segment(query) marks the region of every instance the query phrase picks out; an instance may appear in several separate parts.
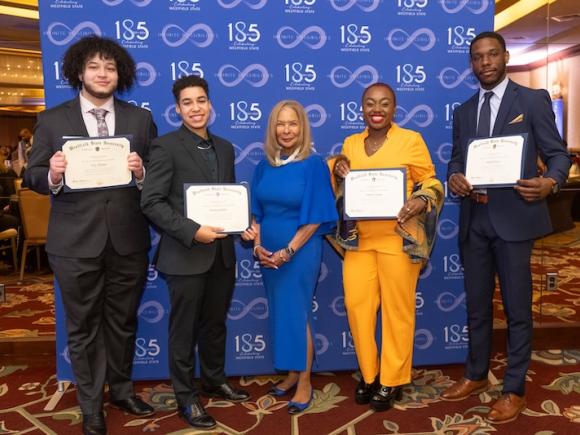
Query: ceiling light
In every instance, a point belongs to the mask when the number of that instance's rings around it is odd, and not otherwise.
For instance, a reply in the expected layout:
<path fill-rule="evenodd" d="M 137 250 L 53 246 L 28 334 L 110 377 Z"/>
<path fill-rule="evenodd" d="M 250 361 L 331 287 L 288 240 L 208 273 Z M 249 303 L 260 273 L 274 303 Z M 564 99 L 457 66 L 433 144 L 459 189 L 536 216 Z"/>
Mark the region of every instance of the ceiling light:
<path fill-rule="evenodd" d="M 520 0 L 514 4 L 495 15 L 494 30 L 497 31 L 520 19 L 534 11 L 546 5 L 556 2 L 558 0 L 524 0 L 526 1 Z"/>

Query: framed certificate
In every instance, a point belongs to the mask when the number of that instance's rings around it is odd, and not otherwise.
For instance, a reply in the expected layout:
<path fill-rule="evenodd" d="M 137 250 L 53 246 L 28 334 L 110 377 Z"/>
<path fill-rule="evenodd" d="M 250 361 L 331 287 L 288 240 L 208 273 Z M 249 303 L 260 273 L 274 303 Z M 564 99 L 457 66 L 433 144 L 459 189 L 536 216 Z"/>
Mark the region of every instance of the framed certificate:
<path fill-rule="evenodd" d="M 135 185 L 132 173 L 128 168 L 127 160 L 131 150 L 131 142 L 132 136 L 123 136 L 77 138 L 63 137 L 61 148 L 66 157 L 67 164 L 64 176 L 64 191 L 91 190 L 107 188 L 130 187 Z"/>
<path fill-rule="evenodd" d="M 465 176 L 472 186 L 489 188 L 498 187 L 506 187 L 515 185 L 518 179 L 521 179 L 523 175 L 523 162 L 525 155 L 527 144 L 527 133 L 518 135 L 491 137 L 471 140 L 468 145 L 466 163 Z"/>
<path fill-rule="evenodd" d="M 224 233 L 241 233 L 247 229 L 250 225 L 249 189 L 246 184 L 239 183 L 221 184 L 191 184 L 185 183 L 184 188 L 185 216 L 190 219 L 202 225 L 207 225 L 224 228 Z"/>
<path fill-rule="evenodd" d="M 351 170 L 345 178 L 344 209 L 344 217 L 348 220 L 364 220 L 395 219 L 406 201 L 406 168 L 390 168 L 388 169 Z"/>

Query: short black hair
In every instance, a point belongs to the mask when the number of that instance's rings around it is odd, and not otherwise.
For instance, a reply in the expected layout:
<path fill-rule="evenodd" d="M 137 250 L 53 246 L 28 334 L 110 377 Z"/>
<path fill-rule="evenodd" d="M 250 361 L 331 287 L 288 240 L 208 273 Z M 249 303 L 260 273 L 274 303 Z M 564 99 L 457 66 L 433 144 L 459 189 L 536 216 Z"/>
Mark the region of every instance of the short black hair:
<path fill-rule="evenodd" d="M 396 94 L 392 87 L 386 83 L 380 82 L 376 82 L 366 87 L 362 95 L 361 101 L 362 99 L 363 103 L 364 101 L 365 96 L 370 89 L 377 86 L 386 88 L 387 89 L 392 93 L 393 97 L 393 102 L 396 107 Z"/>
<path fill-rule="evenodd" d="M 492 38 L 497 40 L 500 44 L 504 52 L 505 50 L 506 52 L 506 44 L 505 40 L 502 35 L 496 32 L 492 31 L 485 31 L 480 33 L 471 41 L 470 46 L 470 56 L 471 58 L 473 44 L 479 40 L 486 38 Z"/>
<path fill-rule="evenodd" d="M 205 92 L 209 99 L 209 86 L 206 80 L 198 75 L 189 75 L 180 78 L 174 82 L 172 89 L 173 94 L 176 102 L 180 102 L 179 101 L 180 94 L 183 89 L 190 87 L 201 87 Z"/>
<path fill-rule="evenodd" d="M 63 74 L 73 88 L 80 90 L 82 85 L 79 75 L 83 73 L 87 61 L 97 55 L 104 59 L 110 59 L 115 61 L 118 75 L 117 91 L 122 93 L 130 89 L 136 78 L 136 67 L 133 59 L 126 49 L 113 40 L 95 35 L 91 35 L 83 38 L 68 48 L 63 57 Z"/>

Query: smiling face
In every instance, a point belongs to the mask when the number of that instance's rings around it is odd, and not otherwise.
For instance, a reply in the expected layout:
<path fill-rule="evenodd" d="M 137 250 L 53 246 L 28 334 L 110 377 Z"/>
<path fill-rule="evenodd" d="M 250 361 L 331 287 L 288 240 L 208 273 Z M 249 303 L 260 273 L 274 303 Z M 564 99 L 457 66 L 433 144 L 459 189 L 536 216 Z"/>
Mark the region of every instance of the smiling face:
<path fill-rule="evenodd" d="M 482 88 L 487 89 L 492 89 L 502 81 L 503 81 L 506 75 L 506 66 L 509 61 L 509 52 L 505 50 L 497 39 L 493 38 L 483 38 L 476 41 L 471 46 L 471 66 L 474 74 L 481 84 Z"/>
<path fill-rule="evenodd" d="M 276 139 L 279 146 L 283 148 L 283 153 L 288 154 L 292 153 L 300 144 L 301 132 L 300 120 L 296 111 L 289 107 L 283 107 L 279 113 L 276 122 Z"/>
<path fill-rule="evenodd" d="M 203 138 L 207 138 L 207 127 L 211 112 L 211 105 L 208 96 L 203 88 L 199 86 L 191 86 L 180 90 L 179 99 L 176 105 L 176 111 L 181 117 L 183 122 L 189 129 Z"/>
<path fill-rule="evenodd" d="M 395 112 L 396 106 L 395 96 L 391 90 L 384 86 L 376 85 L 368 88 L 363 95 L 362 105 L 363 117 L 365 123 L 369 129 L 377 130 L 386 129 L 390 126 Z"/>
<path fill-rule="evenodd" d="M 81 92 L 83 96 L 99 106 L 100 100 L 105 100 L 112 96 L 117 88 L 118 80 L 118 73 L 115 60 L 103 58 L 99 53 L 87 60 L 82 71 L 79 78 L 82 83 L 82 88 Z"/>

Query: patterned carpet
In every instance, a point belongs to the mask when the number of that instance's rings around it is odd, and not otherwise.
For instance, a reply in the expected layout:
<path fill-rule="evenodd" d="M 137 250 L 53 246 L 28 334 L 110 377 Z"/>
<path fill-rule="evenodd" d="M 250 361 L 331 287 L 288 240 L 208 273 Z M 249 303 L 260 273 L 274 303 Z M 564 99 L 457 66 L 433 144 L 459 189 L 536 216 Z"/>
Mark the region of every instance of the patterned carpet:
<path fill-rule="evenodd" d="M 545 323 L 567 325 L 580 322 L 580 223 L 577 223 L 575 229 L 547 237 L 536 242 L 532 259 L 532 265 L 534 288 L 532 309 L 535 323 L 540 324 Z M 18 277 L 14 273 L 1 275 L 0 282 L 5 283 L 7 297 L 6 302 L 0 304 L 0 341 L 20 339 L 35 340 L 54 339 L 54 304 L 52 275 L 27 274 L 23 284 L 18 284 Z M 494 302 L 495 308 L 495 327 L 506 327 L 501 296 L 497 290 Z M 554 291 L 545 291 L 545 272 L 558 272 L 558 289 Z"/>
<path fill-rule="evenodd" d="M 136 385 L 138 394 L 156 408 L 157 414 L 148 418 L 136 418 L 106 406 L 107 420 L 110 434 L 190 434 L 201 433 L 221 434 L 362 435 L 380 434 L 437 435 L 500 434 L 544 435 L 580 433 L 580 350 L 535 352 L 527 380 L 527 408 L 517 421 L 502 425 L 491 425 L 483 418 L 493 399 L 497 397 L 501 388 L 501 375 L 506 362 L 502 353 L 494 356 L 490 379 L 494 385 L 489 391 L 461 402 L 442 402 L 438 396 L 463 370 L 459 366 L 432 367 L 415 370 L 413 383 L 405 388 L 403 400 L 397 404 L 395 409 L 381 413 L 373 413 L 368 407 L 355 404 L 352 395 L 358 376 L 346 372 L 317 374 L 312 378 L 315 390 L 313 405 L 303 415 L 289 416 L 286 410 L 287 402 L 265 394 L 275 377 L 250 377 L 233 380 L 250 391 L 252 398 L 247 403 L 235 404 L 219 400 L 209 400 L 206 404 L 208 410 L 220 423 L 215 430 L 207 432 L 190 430 L 187 425 L 176 416 L 175 401 L 171 388 L 166 383 L 152 382 L 140 382 Z M 81 420 L 73 389 L 67 390 L 53 412 L 42 410 L 56 390 L 54 370 L 49 364 L 40 368 L 21 366 L 8 366 L 0 368 L 0 433 L 69 434 L 79 434 Z"/>

